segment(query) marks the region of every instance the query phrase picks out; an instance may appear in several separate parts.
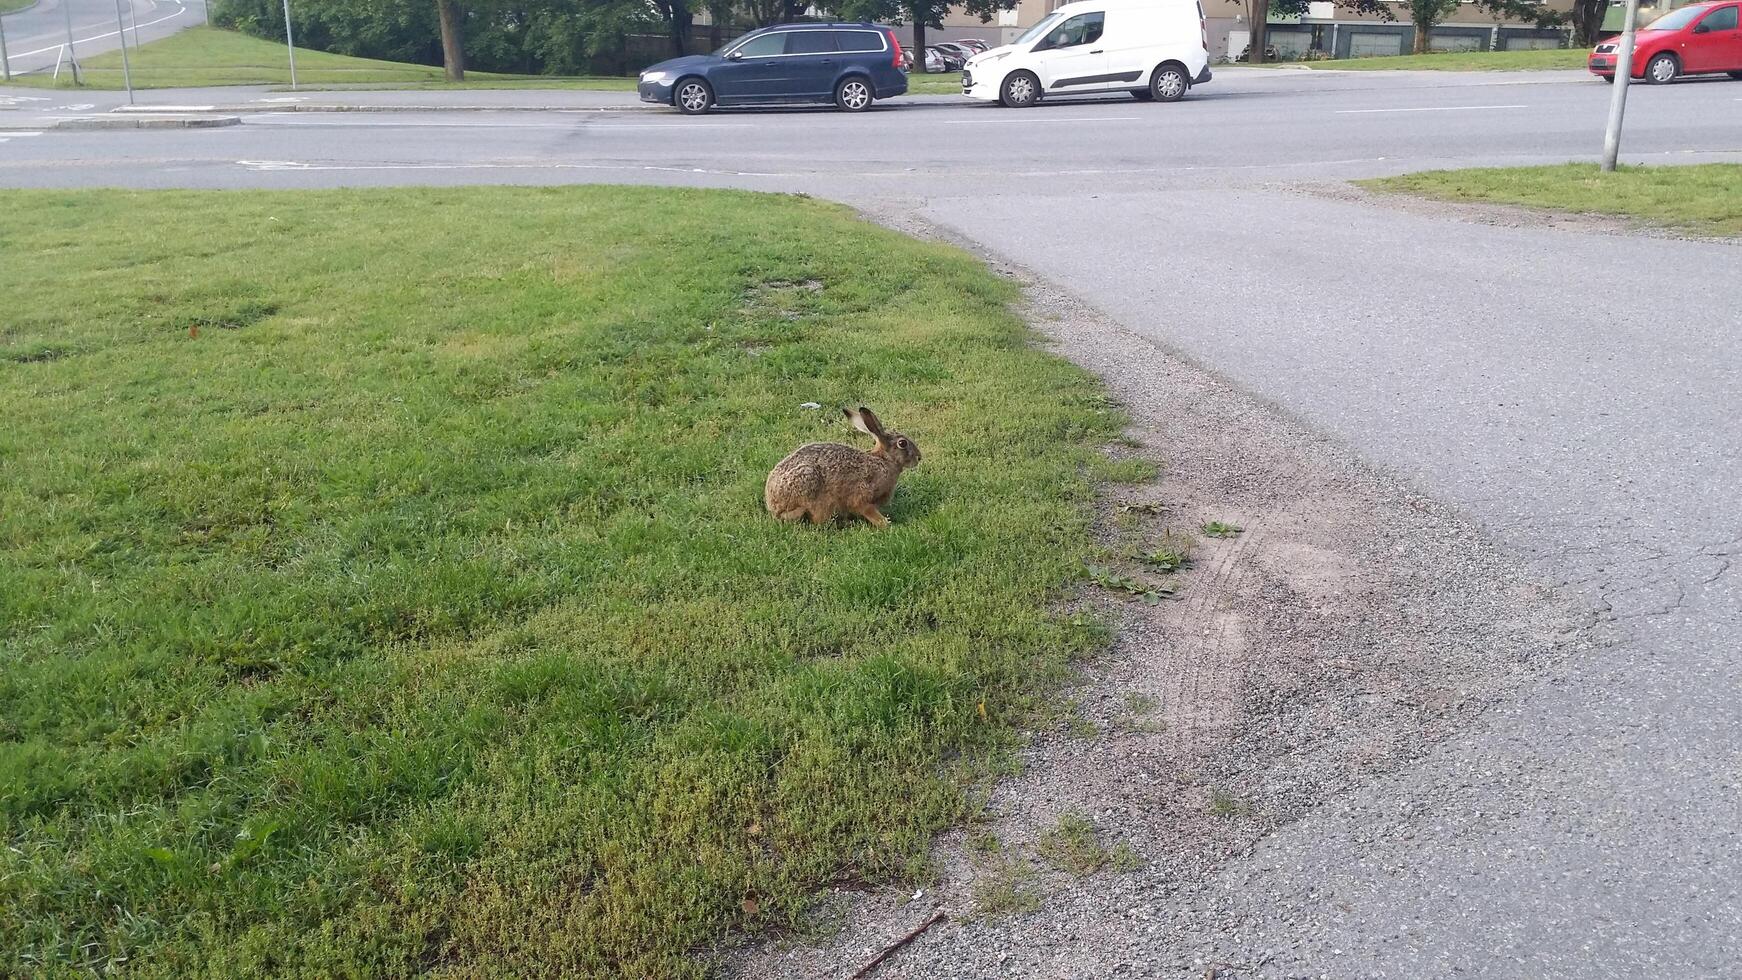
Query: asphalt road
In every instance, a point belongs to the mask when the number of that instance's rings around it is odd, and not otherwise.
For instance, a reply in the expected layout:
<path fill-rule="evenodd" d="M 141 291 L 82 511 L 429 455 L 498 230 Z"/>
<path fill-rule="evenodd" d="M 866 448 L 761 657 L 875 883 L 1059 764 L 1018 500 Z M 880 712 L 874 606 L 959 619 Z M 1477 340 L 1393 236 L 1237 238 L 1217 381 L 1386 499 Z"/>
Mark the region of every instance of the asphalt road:
<path fill-rule="evenodd" d="M 33 7 L 4 16 L 3 24 L 10 66 L 14 73 L 52 70 L 68 37 L 68 12 L 70 8 L 73 50 L 81 59 L 120 47 L 117 0 L 41 0 Z M 119 13 L 124 15 L 127 44 L 144 43 L 205 22 L 204 0 L 121 0 Z"/>
<path fill-rule="evenodd" d="M 1341 179 L 1429 168 L 1595 158 L 1610 88 L 1578 75 L 1371 75 L 1227 70 L 1186 103 L 1062 102 L 1023 112 L 923 99 L 856 117 L 826 112 L 720 113 L 704 118 L 586 111 L 608 97 L 565 96 L 568 112 L 260 114 L 229 130 L 1 135 L 0 186 L 277 187 L 615 181 L 803 191 L 937 223 L 1043 275 L 1120 320 L 1273 402 L 1466 513 L 1546 579 L 1580 592 L 1618 638 L 1410 768 L 1288 826 L 1221 876 L 1230 903 L 1247 902 L 1325 976 L 1633 977 L 1742 976 L 1742 575 L 1731 567 L 1742 550 L 1742 353 L 1742 247 L 1522 223 L 1486 223 L 1437 209 L 1394 209 L 1339 192 Z M 1742 82 L 1636 88 L 1624 156 L 1653 164 L 1742 158 Z M 70 111 L 54 103 L 22 103 L 14 119 Z M 252 91 L 225 100 L 286 98 Z"/>

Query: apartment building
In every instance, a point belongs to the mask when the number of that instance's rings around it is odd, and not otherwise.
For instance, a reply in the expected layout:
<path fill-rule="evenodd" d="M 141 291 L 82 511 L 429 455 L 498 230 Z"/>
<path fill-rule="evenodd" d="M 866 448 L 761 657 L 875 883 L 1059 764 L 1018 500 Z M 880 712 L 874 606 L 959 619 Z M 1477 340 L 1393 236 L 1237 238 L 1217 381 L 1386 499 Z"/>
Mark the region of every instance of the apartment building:
<path fill-rule="evenodd" d="M 1327 2 L 1313 2 L 1303 17 L 1285 17 L 1272 14 L 1268 20 L 1268 41 L 1284 59 L 1368 57 L 1411 53 L 1415 43 L 1407 3 L 1388 3 L 1395 19 L 1387 21 L 1376 15 L 1362 15 Z M 1532 22 L 1498 18 L 1468 1 L 1433 29 L 1428 41 L 1432 51 L 1510 50 L 1565 47 L 1569 41 L 1567 28 L 1538 28 Z M 1021 0 L 1015 8 L 995 14 L 989 23 L 955 8 L 945 19 L 943 29 L 928 29 L 927 42 L 974 36 L 995 45 L 1007 43 L 1067 0 Z M 1251 34 L 1247 5 L 1239 0 L 1200 0 L 1204 11 L 1211 58 L 1214 62 L 1235 61 L 1246 48 Z M 1690 0 L 1658 0 L 1658 5 L 1642 3 L 1641 22 Z M 1551 10 L 1569 11 L 1571 0 L 1547 0 Z M 1615 2 L 1610 13 L 1620 10 L 1621 3 Z"/>

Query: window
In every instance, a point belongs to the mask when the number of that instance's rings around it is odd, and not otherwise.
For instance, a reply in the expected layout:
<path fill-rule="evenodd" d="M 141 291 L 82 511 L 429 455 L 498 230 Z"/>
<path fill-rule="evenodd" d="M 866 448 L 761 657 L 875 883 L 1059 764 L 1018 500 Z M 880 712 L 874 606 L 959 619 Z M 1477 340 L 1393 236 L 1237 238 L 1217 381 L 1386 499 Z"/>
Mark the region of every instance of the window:
<path fill-rule="evenodd" d="M 734 50 L 742 56 L 748 58 L 785 54 L 787 33 L 770 33 L 751 38 Z"/>
<path fill-rule="evenodd" d="M 1038 38 L 1045 34 L 1059 19 L 1058 15 L 1049 12 L 1047 16 L 1026 31 L 1012 43 L 1019 45 L 1025 44 Z"/>
<path fill-rule="evenodd" d="M 1065 20 L 1055 29 L 1048 34 L 1040 48 L 1062 48 L 1092 43 L 1099 40 L 1102 35 L 1104 26 L 1104 14 L 1099 12 L 1078 15 Z"/>
<path fill-rule="evenodd" d="M 886 50 L 887 46 L 881 33 L 869 31 L 839 31 L 834 33 L 841 52 L 878 52 Z"/>
<path fill-rule="evenodd" d="M 798 31 L 788 35 L 786 54 L 801 54 L 832 53 L 837 50 L 835 33 L 827 31 Z"/>
<path fill-rule="evenodd" d="M 1738 25 L 1738 9 L 1735 5 L 1715 10 L 1700 22 L 1700 26 L 1708 31 L 1720 31 L 1735 30 Z"/>
<path fill-rule="evenodd" d="M 1685 7 L 1670 12 L 1647 25 L 1641 29 L 1656 31 L 1670 31 L 1679 30 L 1689 25 L 1701 12 L 1702 8 L 1691 8 Z"/>

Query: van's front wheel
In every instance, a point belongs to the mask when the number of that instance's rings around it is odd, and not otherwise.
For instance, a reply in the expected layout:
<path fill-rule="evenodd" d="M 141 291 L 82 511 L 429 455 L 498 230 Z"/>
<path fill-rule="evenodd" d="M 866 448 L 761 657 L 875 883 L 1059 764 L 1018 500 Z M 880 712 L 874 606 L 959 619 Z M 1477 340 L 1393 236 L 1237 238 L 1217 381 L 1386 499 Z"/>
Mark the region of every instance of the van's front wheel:
<path fill-rule="evenodd" d="M 1038 100 L 1040 92 L 1040 83 L 1036 76 L 1026 71 L 1018 71 L 1012 73 L 1005 78 L 1000 91 L 1000 100 L 1006 107 L 1022 108 L 1034 105 Z"/>
<path fill-rule="evenodd" d="M 1154 100 L 1164 102 L 1176 102 L 1182 99 L 1189 88 L 1190 80 L 1184 67 L 1174 62 L 1168 62 L 1158 67 L 1152 75 L 1149 92 Z"/>

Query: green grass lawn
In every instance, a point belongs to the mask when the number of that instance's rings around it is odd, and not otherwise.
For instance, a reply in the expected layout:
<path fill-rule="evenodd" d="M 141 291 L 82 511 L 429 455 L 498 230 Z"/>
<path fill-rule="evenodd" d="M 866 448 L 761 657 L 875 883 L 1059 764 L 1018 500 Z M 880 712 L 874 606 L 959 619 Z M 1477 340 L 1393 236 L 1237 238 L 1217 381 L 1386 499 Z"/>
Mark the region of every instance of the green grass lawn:
<path fill-rule="evenodd" d="M 283 45 L 230 31 L 202 27 L 189 29 L 129 51 L 133 83 L 137 88 L 168 88 L 236 85 L 289 85 L 288 53 Z M 501 88 L 505 87 L 634 89 L 633 79 L 555 78 L 468 72 L 466 84 L 446 83 L 440 67 L 358 58 L 299 48 L 296 54 L 298 83 L 303 87 L 444 88 Z M 122 54 L 117 50 L 80 60 L 89 88 L 123 89 Z M 47 75 L 22 76 L 19 83 L 42 86 L 54 84 Z M 71 72 L 62 71 L 59 87 L 72 87 Z"/>
<path fill-rule="evenodd" d="M 1416 70 L 1483 71 L 1584 69 L 1589 51 L 1583 48 L 1486 52 L 1453 52 L 1383 57 L 1342 59 L 1289 64 L 1289 67 L 1304 67 L 1332 70 Z"/>
<path fill-rule="evenodd" d="M 1742 164 L 1712 164 L 1681 166 L 1625 167 L 1605 175 L 1592 163 L 1553 166 L 1435 171 L 1357 182 L 1372 189 L 1415 194 L 1442 200 L 1526 205 L 1565 211 L 1621 215 L 1657 225 L 1712 236 L 1742 236 Z"/>
<path fill-rule="evenodd" d="M 135 88 L 173 88 L 242 85 L 288 86 L 291 78 L 285 46 L 231 31 L 195 27 L 130 50 L 132 80 Z M 499 74 L 469 71 L 463 84 L 445 81 L 441 67 L 365 59 L 297 48 L 297 81 L 300 89 L 440 89 L 550 89 L 635 91 L 636 79 L 628 77 L 571 77 Z M 121 53 L 117 50 L 81 60 L 87 88 L 116 90 L 125 88 Z M 910 75 L 910 91 L 919 94 L 959 94 L 960 74 Z M 18 76 L 18 84 L 47 87 L 58 85 L 46 75 Z M 58 88 L 75 87 L 70 71 L 62 71 Z"/>
<path fill-rule="evenodd" d="M 961 94 L 961 72 L 934 73 L 921 73 L 913 72 L 908 74 L 909 94 Z"/>
<path fill-rule="evenodd" d="M 0 14 L 3 14 L 21 10 L 32 5 L 37 0 L 0 0 Z"/>
<path fill-rule="evenodd" d="M 899 879 L 920 870 L 932 833 L 969 812 L 968 793 L 1075 657 L 1099 648 L 1105 628 L 1057 610 L 1088 549 L 1095 462 L 1121 421 L 1090 376 L 1031 347 L 1010 286 L 965 254 L 866 225 L 844 208 L 797 197 L 617 187 L 307 192 L 0 192 L 0 693 L 0 976 L 119 971 L 135 977 L 697 975 L 708 965 L 692 954 L 727 933 L 793 924 L 819 885 Z M 920 443 L 926 459 L 900 483 L 886 530 L 782 525 L 761 510 L 767 470 L 802 441 L 854 440 L 834 406 L 862 402 Z"/>

